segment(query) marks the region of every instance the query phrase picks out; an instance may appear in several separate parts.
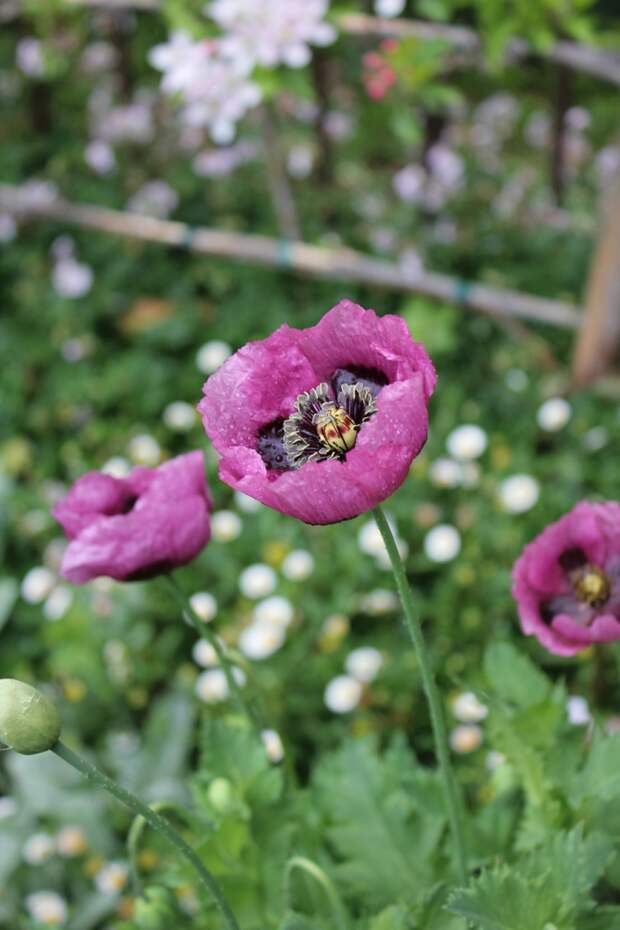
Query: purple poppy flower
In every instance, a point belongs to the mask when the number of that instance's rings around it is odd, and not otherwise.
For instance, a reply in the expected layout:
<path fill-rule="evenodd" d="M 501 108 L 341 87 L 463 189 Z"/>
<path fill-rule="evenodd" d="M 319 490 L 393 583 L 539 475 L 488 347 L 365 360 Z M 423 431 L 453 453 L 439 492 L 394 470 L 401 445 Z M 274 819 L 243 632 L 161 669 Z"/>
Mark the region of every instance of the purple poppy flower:
<path fill-rule="evenodd" d="M 61 575 L 76 585 L 99 576 L 109 576 L 120 581 L 141 580 L 165 573 L 193 559 L 209 541 L 212 502 L 206 482 L 202 452 L 196 451 L 177 457 L 154 469 L 137 467 L 123 480 L 95 471 L 89 472 L 78 479 L 65 497 L 54 506 L 53 513 L 70 540 L 62 561 Z"/>
<path fill-rule="evenodd" d="M 548 526 L 535 540 L 525 547 L 513 570 L 513 594 L 517 602 L 522 629 L 528 635 L 534 635 L 552 653 L 571 656 L 596 642 L 606 642 L 620 639 L 620 505 L 615 502 L 593 503 L 582 501 L 558 521 Z"/>
<path fill-rule="evenodd" d="M 381 317 L 345 299 L 327 313 L 317 325 L 302 330 L 283 325 L 267 339 L 247 344 L 223 364 L 204 386 L 204 396 L 199 406 L 205 428 L 220 456 L 220 478 L 229 485 L 279 511 L 315 525 L 347 520 L 375 506 L 393 493 L 406 478 L 411 462 L 426 442 L 428 427 L 427 403 L 437 381 L 432 362 L 422 346 L 413 341 L 403 320 L 393 315 Z"/>

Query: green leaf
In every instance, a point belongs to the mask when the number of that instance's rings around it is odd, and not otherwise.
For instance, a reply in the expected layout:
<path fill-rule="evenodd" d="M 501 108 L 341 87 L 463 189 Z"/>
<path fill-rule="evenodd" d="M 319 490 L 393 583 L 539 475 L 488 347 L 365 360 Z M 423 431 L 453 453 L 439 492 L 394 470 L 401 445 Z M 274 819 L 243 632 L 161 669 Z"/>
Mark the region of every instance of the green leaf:
<path fill-rule="evenodd" d="M 220 720 L 212 720 L 207 722 L 202 735 L 201 745 L 202 749 L 199 771 L 200 782 L 209 782 L 216 778 L 226 779 L 234 786 L 236 795 L 242 798 L 250 806 L 270 805 L 279 799 L 282 787 L 282 773 L 269 763 L 263 745 L 243 721 L 237 721 L 225 723 Z"/>
<path fill-rule="evenodd" d="M 334 872 L 353 894 L 358 895 L 373 908 L 400 901 L 414 902 L 433 879 L 432 856 L 438 845 L 444 825 L 441 789 L 436 776 L 418 768 L 414 757 L 401 740 L 396 741 L 384 755 L 379 757 L 375 738 L 350 740 L 337 752 L 323 759 L 316 772 L 314 782 L 317 804 L 327 819 L 329 836 L 341 861 Z"/>
<path fill-rule="evenodd" d="M 577 806 L 586 798 L 593 798 L 597 800 L 612 800 L 620 794 L 620 732 L 608 737 L 597 731 L 594 737 L 591 750 L 581 771 L 574 776 L 570 793 L 571 801 Z"/>
<path fill-rule="evenodd" d="M 370 921 L 369 930 L 413 930 L 413 925 L 410 911 L 401 905 L 391 905 Z"/>
<path fill-rule="evenodd" d="M 501 865 L 484 873 L 466 888 L 456 892 L 449 901 L 450 909 L 477 923 L 485 930 L 532 930 L 550 924 L 558 930 L 575 930 L 579 915 L 590 913 L 592 902 L 588 892 L 602 873 L 613 850 L 613 844 L 607 838 L 595 833 L 585 838 L 580 825 L 571 831 L 558 833 L 542 847 L 526 857 L 522 857 L 516 866 Z"/>
<path fill-rule="evenodd" d="M 310 920 L 307 916 L 290 911 L 284 917 L 277 930 L 319 930 L 320 925 Z"/>
<path fill-rule="evenodd" d="M 616 930 L 620 925 L 620 907 L 616 906 L 608 906 L 595 909 L 594 913 L 587 916 L 579 923 L 579 930 Z"/>
<path fill-rule="evenodd" d="M 495 694 L 502 699 L 521 708 L 526 708 L 542 702 L 549 695 L 550 683 L 546 677 L 528 657 L 507 642 L 497 642 L 491 644 L 486 651 L 484 659 L 484 672 Z"/>
<path fill-rule="evenodd" d="M 466 919 L 473 921 L 484 930 L 543 930 L 545 924 L 555 918 L 555 903 L 549 900 L 542 882 L 532 883 L 513 869 L 504 865 L 483 874 L 466 888 L 455 892 L 449 900 L 449 908 Z M 564 924 L 559 930 L 574 930 L 570 925 Z"/>

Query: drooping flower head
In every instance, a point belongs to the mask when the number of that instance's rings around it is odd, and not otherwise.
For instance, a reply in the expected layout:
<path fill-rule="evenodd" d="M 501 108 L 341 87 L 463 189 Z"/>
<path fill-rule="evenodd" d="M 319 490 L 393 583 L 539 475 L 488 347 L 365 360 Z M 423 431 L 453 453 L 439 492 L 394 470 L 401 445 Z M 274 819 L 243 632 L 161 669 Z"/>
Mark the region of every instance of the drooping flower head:
<path fill-rule="evenodd" d="M 53 513 L 70 540 L 62 561 L 61 574 L 76 585 L 100 576 L 108 576 L 121 581 L 140 580 L 164 573 L 193 559 L 210 539 L 210 513 L 212 502 L 206 482 L 202 452 L 196 451 L 177 457 L 156 468 L 136 467 L 122 480 L 93 470 L 79 478 L 66 496 L 55 505 Z"/>
<path fill-rule="evenodd" d="M 550 525 L 524 549 L 513 570 L 513 594 L 517 602 L 522 630 L 528 635 L 534 635 L 551 652 L 561 655 L 572 655 L 597 642 L 606 642 L 620 639 L 620 504 L 614 502 L 592 503 L 582 501 L 558 521 Z"/>
<path fill-rule="evenodd" d="M 299 330 L 283 325 L 267 339 L 245 345 L 207 380 L 199 407 L 207 433 L 220 455 L 220 478 L 234 488 L 279 511 L 315 525 L 346 520 L 368 510 L 390 496 L 404 481 L 411 463 L 426 441 L 428 426 L 427 403 L 437 381 L 432 363 L 422 346 L 413 341 L 403 320 L 393 315 L 381 317 L 345 299 L 329 311 L 316 326 Z"/>

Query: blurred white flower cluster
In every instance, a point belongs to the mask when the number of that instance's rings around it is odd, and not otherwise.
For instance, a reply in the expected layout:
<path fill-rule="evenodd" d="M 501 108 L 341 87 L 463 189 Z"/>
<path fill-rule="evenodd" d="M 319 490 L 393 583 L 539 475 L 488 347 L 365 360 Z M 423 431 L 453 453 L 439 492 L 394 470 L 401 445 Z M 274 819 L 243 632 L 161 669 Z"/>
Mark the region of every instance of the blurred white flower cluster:
<path fill-rule="evenodd" d="M 229 143 L 234 139 L 236 123 L 245 115 L 247 110 L 257 105 L 261 98 L 260 88 L 247 78 L 247 69 L 233 58 L 225 54 L 222 41 L 213 40 L 196 41 L 183 32 L 174 32 L 167 43 L 159 45 L 152 49 L 149 56 L 150 63 L 163 73 L 161 88 L 164 93 L 171 95 L 180 94 L 184 103 L 180 114 L 185 125 L 207 129 L 215 142 L 223 144 Z"/>
<path fill-rule="evenodd" d="M 310 62 L 311 56 L 309 45 L 326 46 L 337 37 L 334 28 L 323 20 L 328 10 L 330 0 L 214 0 L 206 9 L 207 14 L 224 30 L 222 45 L 223 52 L 248 73 L 258 64 L 270 68 L 283 64 L 293 67 L 302 67 Z"/>
<path fill-rule="evenodd" d="M 196 40 L 184 32 L 174 32 L 166 43 L 154 47 L 149 54 L 150 64 L 163 73 L 161 88 L 165 94 L 182 96 L 181 118 L 186 126 L 206 129 L 217 144 L 228 144 L 234 139 L 237 122 L 261 100 L 261 89 L 248 77 L 256 66 L 272 68 L 281 64 L 300 68 L 311 60 L 310 45 L 326 46 L 336 38 L 336 32 L 332 26 L 324 21 L 330 0 L 215 0 L 204 8 L 204 12 L 223 30 L 221 36 L 215 39 Z"/>

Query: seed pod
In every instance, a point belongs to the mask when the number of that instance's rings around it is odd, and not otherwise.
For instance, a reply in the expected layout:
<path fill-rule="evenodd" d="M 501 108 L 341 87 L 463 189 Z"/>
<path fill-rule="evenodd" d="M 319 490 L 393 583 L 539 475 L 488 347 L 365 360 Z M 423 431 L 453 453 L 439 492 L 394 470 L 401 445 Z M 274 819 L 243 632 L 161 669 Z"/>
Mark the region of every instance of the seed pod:
<path fill-rule="evenodd" d="M 40 753 L 51 749 L 59 739 L 61 725 L 57 708 L 49 698 L 31 686 L 15 679 L 0 679 L 0 740 L 15 751 L 27 755 Z"/>

